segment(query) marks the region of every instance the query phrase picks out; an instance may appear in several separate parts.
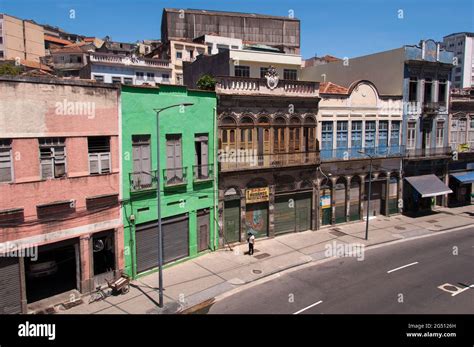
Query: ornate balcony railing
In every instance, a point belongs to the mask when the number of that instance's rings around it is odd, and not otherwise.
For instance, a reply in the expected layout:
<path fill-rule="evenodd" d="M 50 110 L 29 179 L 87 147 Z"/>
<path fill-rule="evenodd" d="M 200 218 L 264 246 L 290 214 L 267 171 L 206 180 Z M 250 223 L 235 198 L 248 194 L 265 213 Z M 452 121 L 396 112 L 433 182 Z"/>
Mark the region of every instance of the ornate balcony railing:
<path fill-rule="evenodd" d="M 319 152 L 317 151 L 283 153 L 263 154 L 248 153 L 248 151 L 237 151 L 234 153 L 220 153 L 219 158 L 220 171 L 233 171 L 257 169 L 261 169 L 287 167 L 309 165 L 315 165 L 319 163 Z"/>
<path fill-rule="evenodd" d="M 194 182 L 202 182 L 212 180 L 214 177 L 214 165 L 212 164 L 206 164 L 204 165 L 193 165 L 193 178 Z"/>
<path fill-rule="evenodd" d="M 437 148 L 429 148 L 407 149 L 406 151 L 406 155 L 404 155 L 408 158 L 412 158 L 433 157 L 440 157 L 451 156 L 452 151 L 451 147 L 439 147 Z"/>
<path fill-rule="evenodd" d="M 157 186 L 157 174 L 156 170 L 152 170 L 148 172 L 137 172 L 129 173 L 129 177 L 130 187 L 131 192 L 136 192 L 150 190 L 156 190 Z"/>
<path fill-rule="evenodd" d="M 151 58 L 139 57 L 134 57 L 118 55 L 106 53 L 92 53 L 90 56 L 90 61 L 93 62 L 109 64 L 127 65 L 131 66 L 150 67 L 159 68 L 172 69 L 169 61 Z"/>
<path fill-rule="evenodd" d="M 426 102 L 424 103 L 423 104 L 423 113 L 428 114 L 435 114 L 439 112 L 446 112 L 447 108 L 446 107 L 446 103 L 444 102 Z"/>
<path fill-rule="evenodd" d="M 405 146 L 392 146 L 388 147 L 382 146 L 377 147 L 356 147 L 348 148 L 326 149 L 321 149 L 320 153 L 321 161 L 332 161 L 362 159 L 368 158 L 368 154 L 369 155 L 375 158 L 401 157 L 405 156 Z"/>
<path fill-rule="evenodd" d="M 317 97 L 319 94 L 319 83 L 317 82 L 290 80 L 279 80 L 274 88 L 269 87 L 265 78 L 256 78 L 227 76 L 219 76 L 217 78 L 216 91 L 221 94 L 266 94 L 271 95 L 313 97 Z"/>
<path fill-rule="evenodd" d="M 179 168 L 163 169 L 163 173 L 164 185 L 166 187 L 172 187 L 176 186 L 185 185 L 187 182 L 187 167 L 181 167 Z"/>

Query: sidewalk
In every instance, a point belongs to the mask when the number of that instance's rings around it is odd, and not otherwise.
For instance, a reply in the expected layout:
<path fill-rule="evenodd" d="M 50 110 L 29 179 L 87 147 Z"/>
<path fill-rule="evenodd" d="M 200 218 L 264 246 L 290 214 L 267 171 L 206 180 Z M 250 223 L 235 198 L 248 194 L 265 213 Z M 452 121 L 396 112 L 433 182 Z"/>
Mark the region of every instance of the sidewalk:
<path fill-rule="evenodd" d="M 228 248 L 219 250 L 165 269 L 163 273 L 165 288 L 165 306 L 162 310 L 157 307 L 158 299 L 157 287 L 158 279 L 157 273 L 142 277 L 133 282 L 130 292 L 126 295 L 112 296 L 101 302 L 88 304 L 88 296 L 83 298 L 84 304 L 67 309 L 60 307 L 55 311 L 64 314 L 89 314 L 93 313 L 104 314 L 144 314 L 177 313 L 243 285 L 289 268 L 326 258 L 325 253 L 327 243 L 357 243 L 369 246 L 433 233 L 463 226 L 474 225 L 474 206 L 466 206 L 458 208 L 438 208 L 435 214 L 414 218 L 398 215 L 390 217 L 380 216 L 370 221 L 369 240 L 365 240 L 365 222 L 358 222 L 325 228 L 321 230 L 287 234 L 271 239 L 257 240 L 254 257 L 244 254 L 248 248 L 246 244 L 235 246 L 231 252 Z"/>

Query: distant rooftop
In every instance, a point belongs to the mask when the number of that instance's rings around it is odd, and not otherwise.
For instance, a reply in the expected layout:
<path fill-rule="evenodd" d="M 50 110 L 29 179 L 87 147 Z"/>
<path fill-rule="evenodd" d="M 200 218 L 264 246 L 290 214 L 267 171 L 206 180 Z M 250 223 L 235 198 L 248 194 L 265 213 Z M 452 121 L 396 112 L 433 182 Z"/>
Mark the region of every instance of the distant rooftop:
<path fill-rule="evenodd" d="M 457 33 L 453 33 L 443 37 L 443 38 L 447 38 L 449 37 L 461 35 L 463 34 L 469 37 L 474 37 L 474 32 L 459 32 Z"/>
<path fill-rule="evenodd" d="M 186 13 L 197 14 L 201 14 L 221 16 L 245 17 L 264 18 L 268 18 L 281 19 L 299 21 L 299 19 L 295 18 L 291 18 L 287 16 L 278 16 L 258 14 L 252 13 L 236 12 L 224 11 L 214 10 L 192 9 L 184 9 L 168 8 L 164 8 L 164 12 L 172 12 L 179 13 L 183 11 Z"/>

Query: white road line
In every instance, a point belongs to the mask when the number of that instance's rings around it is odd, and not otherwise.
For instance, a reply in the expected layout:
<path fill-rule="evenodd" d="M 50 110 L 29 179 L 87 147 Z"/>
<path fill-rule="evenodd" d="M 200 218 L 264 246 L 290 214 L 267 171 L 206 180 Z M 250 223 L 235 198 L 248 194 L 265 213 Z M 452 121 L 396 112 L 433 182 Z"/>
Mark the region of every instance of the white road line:
<path fill-rule="evenodd" d="M 452 294 L 452 296 L 455 296 L 469 289 L 474 288 L 474 285 L 470 285 L 470 286 L 464 288 Z"/>
<path fill-rule="evenodd" d="M 389 273 L 405 268 L 413 265 L 414 265 L 418 264 L 418 262 L 415 262 L 408 264 L 388 271 L 386 272 Z"/>
<path fill-rule="evenodd" d="M 296 315 L 309 309 L 323 302 L 322 301 L 322 300 L 319 301 L 302 309 L 292 314 Z"/>

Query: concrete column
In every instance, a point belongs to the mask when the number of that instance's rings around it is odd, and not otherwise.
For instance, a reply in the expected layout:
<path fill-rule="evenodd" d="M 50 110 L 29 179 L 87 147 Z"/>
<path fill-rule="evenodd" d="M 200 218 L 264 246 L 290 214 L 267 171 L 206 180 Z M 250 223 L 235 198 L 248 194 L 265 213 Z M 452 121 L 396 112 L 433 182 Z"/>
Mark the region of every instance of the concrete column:
<path fill-rule="evenodd" d="M 240 236 L 242 241 L 245 241 L 246 239 L 246 202 L 245 195 L 246 197 L 245 189 L 243 189 L 243 196 L 241 196 L 240 203 L 241 218 L 240 229 Z"/>
<path fill-rule="evenodd" d="M 214 232 L 217 232 L 218 247 L 225 247 L 224 238 L 222 237 L 223 229 L 224 204 L 225 193 L 224 189 L 219 189 L 218 194 L 218 212 L 217 210 L 218 215 L 216 216 L 218 223 L 217 222 L 218 229 Z"/>
<path fill-rule="evenodd" d="M 317 179 L 313 181 L 313 202 L 312 206 L 313 210 L 313 217 L 312 230 L 319 230 L 320 226 L 320 207 L 319 209 L 320 203 L 320 183 L 319 179 Z"/>
<path fill-rule="evenodd" d="M 275 195 L 275 185 L 270 185 L 269 188 L 269 201 L 268 205 L 269 210 L 268 212 L 269 216 L 268 221 L 269 225 L 268 226 L 268 236 L 270 237 L 274 237 L 275 235 L 274 211 Z"/>
<path fill-rule="evenodd" d="M 448 188 L 449 186 L 449 170 L 448 163 L 446 163 L 445 168 L 445 175 L 444 182 Z M 442 206 L 444 207 L 448 207 L 448 196 L 446 193 L 442 198 Z"/>
<path fill-rule="evenodd" d="M 364 174 L 360 175 L 359 176 L 361 181 L 360 188 L 360 196 L 359 200 L 360 206 L 360 220 L 363 220 L 366 213 L 365 208 L 364 200 L 365 188 L 365 179 L 366 175 Z"/>
<path fill-rule="evenodd" d="M 350 220 L 350 190 L 351 180 L 352 176 L 348 175 L 350 176 L 346 176 L 346 222 L 349 222 Z"/>
<path fill-rule="evenodd" d="M 116 266 L 116 270 L 120 272 L 124 270 L 125 266 L 124 253 L 124 230 L 123 226 L 120 227 L 115 229 L 114 232 L 115 254 Z"/>
<path fill-rule="evenodd" d="M 401 208 L 399 202 L 401 198 L 403 202 L 403 186 L 404 182 L 403 181 L 402 172 L 400 171 L 398 176 L 398 193 L 397 200 L 398 212 L 401 213 L 403 212 L 404 208 L 403 203 Z"/>
<path fill-rule="evenodd" d="M 389 210 L 390 192 L 390 172 L 386 172 L 386 183 L 385 198 L 386 196 L 385 203 L 385 207 L 384 212 L 385 216 L 389 216 L 390 215 Z"/>
<path fill-rule="evenodd" d="M 93 288 L 93 275 L 91 257 L 92 256 L 91 249 L 91 235 L 84 235 L 80 236 L 79 243 L 80 265 L 80 288 L 82 293 L 90 292 Z"/>
<path fill-rule="evenodd" d="M 337 224 L 335 222 L 336 207 L 335 206 L 335 187 L 337 179 L 334 177 L 329 178 L 331 179 L 331 224 L 333 225 Z"/>
<path fill-rule="evenodd" d="M 20 286 L 21 294 L 20 292 L 21 302 L 21 313 L 26 314 L 28 310 L 27 309 L 27 302 L 26 287 L 26 283 L 25 264 L 24 257 L 19 257 L 20 280 Z"/>

